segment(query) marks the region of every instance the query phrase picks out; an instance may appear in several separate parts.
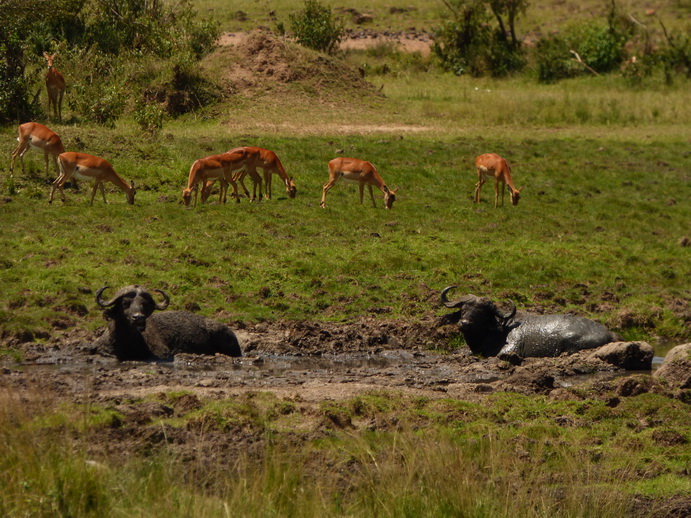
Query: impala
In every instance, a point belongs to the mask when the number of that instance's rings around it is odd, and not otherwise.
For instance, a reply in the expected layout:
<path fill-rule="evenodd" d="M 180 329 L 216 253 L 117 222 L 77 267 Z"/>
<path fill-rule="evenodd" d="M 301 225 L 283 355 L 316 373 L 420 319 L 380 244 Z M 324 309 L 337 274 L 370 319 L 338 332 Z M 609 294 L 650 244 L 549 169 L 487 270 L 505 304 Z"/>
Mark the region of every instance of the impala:
<path fill-rule="evenodd" d="M 49 155 L 52 155 L 57 174 L 59 174 L 58 163 L 58 156 L 65 151 L 63 145 L 59 136 L 44 125 L 33 122 L 27 122 L 18 127 L 19 135 L 17 139 L 19 143 L 17 147 L 12 154 L 12 160 L 10 170 L 10 175 L 12 175 L 17 156 L 19 156 L 23 174 L 25 172 L 23 156 L 31 147 L 43 151 L 45 160 L 46 174 L 48 174 L 49 162 Z"/>
<path fill-rule="evenodd" d="M 507 183 L 511 192 L 511 201 L 514 206 L 518 204 L 520 197 L 520 193 L 523 188 L 516 189 L 512 182 L 510 167 L 505 159 L 494 153 L 487 153 L 477 157 L 475 162 L 477 171 L 478 179 L 475 191 L 474 202 L 479 204 L 481 188 L 487 178 L 494 178 L 495 182 L 495 202 L 494 207 L 497 209 L 499 193 L 499 185 L 501 182 L 502 207 L 504 203 L 504 198 L 505 188 Z"/>
<path fill-rule="evenodd" d="M 329 175 L 330 177 L 328 181 L 323 187 L 323 192 L 320 207 L 324 208 L 326 196 L 329 189 L 334 186 L 340 178 L 350 182 L 355 182 L 359 184 L 360 203 L 363 203 L 364 190 L 365 184 L 368 187 L 373 206 L 376 207 L 372 187 L 375 186 L 383 192 L 384 196 L 385 209 L 391 209 L 395 200 L 397 189 L 390 190 L 385 184 L 373 165 L 369 162 L 357 159 L 340 157 L 332 160 L 328 163 Z"/>
<path fill-rule="evenodd" d="M 243 181 L 246 173 L 250 174 L 254 183 L 254 186 L 252 199 L 255 199 L 257 186 L 259 186 L 259 197 L 261 200 L 261 178 L 256 171 L 257 167 L 263 169 L 263 176 L 265 187 L 265 195 L 267 199 L 271 199 L 272 172 L 276 174 L 283 180 L 287 193 L 291 199 L 296 197 L 296 186 L 292 178 L 288 176 L 275 152 L 265 149 L 257 147 L 241 147 L 230 151 L 243 150 L 247 153 L 247 157 L 244 171 L 238 175 L 237 179 L 247 194 Z"/>
<path fill-rule="evenodd" d="M 196 207 L 199 188 L 199 184 L 202 183 L 202 203 L 206 201 L 213 181 L 219 179 L 221 184 L 220 201 L 225 204 L 228 185 L 230 183 L 233 187 L 233 195 L 239 203 L 237 187 L 233 172 L 243 168 L 245 164 L 245 153 L 241 150 L 234 150 L 234 151 L 222 154 L 209 156 L 195 161 L 191 166 L 188 181 L 188 185 L 183 191 L 183 201 L 187 207 L 190 202 L 192 191 L 195 193 L 194 204 Z"/>
<path fill-rule="evenodd" d="M 60 190 L 62 202 L 66 201 L 63 191 L 63 184 L 71 178 L 94 182 L 90 202 L 92 206 L 96 191 L 99 187 L 105 204 L 107 203 L 103 184 L 107 182 L 111 182 L 125 192 L 128 204 L 134 204 L 135 191 L 134 183 L 128 184 L 116 173 L 110 163 L 102 158 L 78 152 L 67 152 L 59 155 L 58 160 L 60 167 L 60 176 L 53 182 L 49 202 L 52 203 L 56 187 Z"/>
<path fill-rule="evenodd" d="M 45 52 L 42 52 L 47 62 L 48 70 L 46 76 L 46 85 L 48 93 L 48 113 L 50 113 L 51 103 L 52 103 L 55 116 L 62 120 L 61 109 L 63 96 L 65 91 L 65 80 L 63 76 L 54 66 L 54 61 L 56 54 L 49 55 Z"/>

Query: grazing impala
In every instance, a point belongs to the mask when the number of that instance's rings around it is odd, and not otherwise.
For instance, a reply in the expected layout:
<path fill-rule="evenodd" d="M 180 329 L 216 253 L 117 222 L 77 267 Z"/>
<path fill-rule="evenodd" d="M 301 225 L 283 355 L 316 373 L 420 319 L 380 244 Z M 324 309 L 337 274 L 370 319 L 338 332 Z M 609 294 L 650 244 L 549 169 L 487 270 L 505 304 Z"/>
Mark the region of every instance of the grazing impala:
<path fill-rule="evenodd" d="M 45 160 L 46 174 L 48 174 L 49 162 L 49 155 L 52 155 L 57 174 L 59 173 L 57 157 L 65 151 L 63 145 L 59 136 L 44 125 L 33 122 L 27 122 L 18 127 L 19 134 L 18 139 L 19 144 L 12 154 L 12 160 L 10 170 L 10 175 L 12 175 L 17 156 L 19 156 L 23 174 L 25 172 L 23 156 L 31 147 L 43 151 Z"/>
<path fill-rule="evenodd" d="M 516 206 L 519 202 L 521 189 L 516 189 L 512 182 L 510 167 L 505 159 L 494 153 L 481 154 L 476 159 L 476 165 L 478 180 L 475 191 L 474 202 L 479 204 L 481 188 L 487 178 L 493 178 L 495 181 L 495 202 L 494 207 L 497 209 L 499 193 L 499 183 L 501 183 L 502 207 L 504 203 L 504 198 L 505 188 L 507 183 L 511 192 L 511 199 L 512 205 Z"/>
<path fill-rule="evenodd" d="M 263 169 L 263 177 L 265 185 L 265 195 L 267 199 L 271 199 L 272 172 L 276 174 L 283 180 L 287 193 L 291 199 L 296 197 L 296 186 L 292 178 L 288 176 L 277 155 L 273 151 L 257 147 L 243 147 L 232 150 L 230 152 L 243 149 L 247 154 L 245 169 L 237 178 L 247 194 L 243 181 L 246 173 L 250 174 L 254 183 L 254 186 L 252 199 L 255 200 L 257 186 L 259 186 L 259 196 L 261 200 L 261 178 L 256 171 L 257 167 Z"/>
<path fill-rule="evenodd" d="M 105 204 L 107 203 L 103 184 L 110 181 L 126 193 L 128 204 L 134 204 L 135 189 L 134 183 L 128 184 L 116 173 L 110 163 L 102 158 L 78 152 L 67 152 L 59 155 L 58 160 L 60 167 L 60 175 L 53 183 L 48 203 L 52 203 L 56 187 L 60 190 L 62 202 L 66 201 L 63 191 L 63 184 L 71 178 L 75 178 L 94 182 L 90 202 L 92 206 L 96 191 L 99 187 Z"/>
<path fill-rule="evenodd" d="M 190 202 L 193 190 L 195 194 L 194 207 L 197 203 L 199 186 L 200 182 L 202 186 L 202 203 L 207 200 L 212 182 L 219 179 L 221 184 L 220 201 L 225 204 L 228 185 L 230 183 L 233 187 L 233 195 L 239 203 L 237 185 L 233 173 L 243 168 L 245 164 L 246 154 L 241 150 L 234 150 L 236 151 L 211 156 L 197 160 L 191 165 L 188 181 L 188 186 L 183 191 L 183 201 L 187 207 Z"/>
<path fill-rule="evenodd" d="M 340 157 L 332 160 L 328 163 L 329 174 L 330 176 L 329 180 L 323 187 L 323 193 L 320 207 L 324 208 L 326 196 L 329 189 L 334 186 L 339 179 L 342 178 L 347 181 L 359 183 L 360 202 L 363 203 L 364 190 L 365 184 L 368 187 L 373 206 L 376 207 L 372 187 L 375 186 L 383 192 L 384 196 L 385 209 L 391 209 L 396 198 L 395 194 L 398 189 L 390 190 L 385 184 L 373 165 L 369 162 L 357 159 Z"/>
<path fill-rule="evenodd" d="M 46 85 L 48 93 L 48 111 L 50 114 L 51 103 L 53 104 L 54 116 L 62 120 L 61 109 L 62 101 L 65 90 L 65 80 L 62 74 L 55 68 L 53 63 L 56 56 L 56 54 L 49 55 L 45 52 L 42 52 L 47 62 L 48 70 L 46 77 Z"/>

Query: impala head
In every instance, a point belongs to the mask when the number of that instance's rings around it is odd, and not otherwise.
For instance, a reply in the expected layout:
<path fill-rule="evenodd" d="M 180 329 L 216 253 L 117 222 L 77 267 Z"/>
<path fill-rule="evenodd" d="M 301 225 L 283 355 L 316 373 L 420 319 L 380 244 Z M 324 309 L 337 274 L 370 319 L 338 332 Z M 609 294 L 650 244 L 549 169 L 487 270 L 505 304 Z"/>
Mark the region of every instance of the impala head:
<path fill-rule="evenodd" d="M 515 190 L 511 190 L 511 202 L 513 206 L 517 206 L 520 199 L 520 193 L 524 187 L 520 187 L 522 188 Z"/>
<path fill-rule="evenodd" d="M 291 199 L 294 199 L 296 196 L 296 191 L 297 191 L 295 183 L 292 177 L 291 177 L 286 184 L 286 191 Z"/>
<path fill-rule="evenodd" d="M 391 190 L 389 190 L 385 185 L 384 188 L 384 198 L 385 208 L 387 209 L 391 209 L 395 200 L 396 200 L 396 193 L 398 189 L 398 188 Z"/>
<path fill-rule="evenodd" d="M 136 192 L 136 191 L 133 180 L 130 184 L 130 188 L 126 191 L 127 199 L 127 203 L 131 205 L 134 205 L 134 200 Z"/>
<path fill-rule="evenodd" d="M 49 70 L 53 68 L 53 62 L 56 56 L 56 54 L 55 53 L 51 55 L 47 54 L 44 50 L 43 54 L 47 62 L 47 65 Z"/>
<path fill-rule="evenodd" d="M 167 308 L 169 304 L 169 296 L 161 290 L 153 290 L 160 294 L 163 298 L 162 303 L 157 303 L 152 296 L 143 286 L 137 285 L 131 285 L 121 289 L 114 295 L 112 299 L 106 301 L 102 298 L 102 294 L 109 286 L 104 286 L 98 290 L 95 297 L 98 305 L 106 310 L 107 316 L 114 319 L 118 317 L 124 317 L 130 326 L 140 332 L 146 328 L 146 319 L 156 310 L 163 310 Z"/>
<path fill-rule="evenodd" d="M 190 204 L 193 188 L 184 188 L 182 192 L 183 201 L 185 206 L 189 206 Z"/>

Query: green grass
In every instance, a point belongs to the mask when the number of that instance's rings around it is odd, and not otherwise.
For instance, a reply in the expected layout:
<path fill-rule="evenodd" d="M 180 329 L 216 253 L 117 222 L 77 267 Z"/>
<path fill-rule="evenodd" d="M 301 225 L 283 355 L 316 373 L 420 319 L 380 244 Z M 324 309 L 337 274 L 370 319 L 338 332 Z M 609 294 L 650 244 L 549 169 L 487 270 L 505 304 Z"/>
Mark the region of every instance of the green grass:
<path fill-rule="evenodd" d="M 6 162 L 1 170 L 4 194 L 16 193 L 0 207 L 3 217 L 0 323 L 5 334 L 29 333 L 36 337 L 48 337 L 53 327 L 103 325 L 92 298 L 99 286 L 140 283 L 169 290 L 175 307 L 199 307 L 204 314 L 242 320 L 355 318 L 387 307 L 391 317 L 416 318 L 436 308 L 408 300 L 424 300 L 424 289 L 439 290 L 449 284 L 460 284 L 462 291 L 498 298 L 512 298 L 527 309 L 538 306 L 590 315 L 633 337 L 687 339 L 690 332 L 673 307 L 688 297 L 689 257 L 679 240 L 687 235 L 691 212 L 688 173 L 691 163 L 682 126 L 691 119 L 680 90 L 656 94 L 619 91 L 606 82 L 590 82 L 594 119 L 580 124 L 564 115 L 563 128 L 540 116 L 540 124 L 525 126 L 519 122 L 530 97 L 551 96 L 554 112 L 571 113 L 586 83 L 571 83 L 571 92 L 558 93 L 545 87 L 529 89 L 521 80 L 476 85 L 496 87 L 507 104 L 480 95 L 469 104 L 466 119 L 459 119 L 457 96 L 476 89 L 468 80 L 453 78 L 460 87 L 453 92 L 449 76 L 438 76 L 449 95 L 423 79 L 387 82 L 393 94 L 370 105 L 355 106 L 343 132 L 343 106 L 302 106 L 311 116 L 298 117 L 288 128 L 266 130 L 262 127 L 280 107 L 268 99 L 267 113 L 252 122 L 245 111 L 216 107 L 214 119 L 170 121 L 158 139 L 143 138 L 127 120 L 113 130 L 87 126 L 53 125 L 70 149 L 77 143 L 91 153 L 108 158 L 125 180 L 134 180 L 139 189 L 135 207 L 125 205 L 122 192 L 108 192 L 109 204 L 88 205 L 88 185 L 78 192 L 67 189 L 67 202 L 45 203 L 50 189 L 37 152 L 27 155 L 28 172 L 8 179 Z M 298 186 L 298 198 L 290 201 L 276 184 L 274 201 L 182 208 L 180 198 L 192 160 L 245 144 L 256 144 L 276 151 Z M 373 209 L 368 199 L 360 207 L 356 188 L 342 182 L 329 191 L 326 210 L 320 210 L 321 186 L 327 180 L 326 162 L 339 152 L 372 161 L 390 187 L 400 187 L 394 210 Z M 472 203 L 475 180 L 473 157 L 491 150 L 509 159 L 517 186 L 525 186 L 520 206 L 494 209 L 492 185 L 485 185 L 480 206 Z M 667 104 L 679 107 L 659 122 L 646 118 L 631 126 L 621 118 L 609 125 L 602 114 L 616 94 L 622 106 Z M 404 92 L 428 90 L 425 102 L 440 116 L 436 118 L 418 114 L 418 103 Z M 13 149 L 15 128 L 4 128 L 4 156 Z M 225 109 L 241 128 L 222 124 Z M 405 131 L 405 119 L 416 122 L 422 131 Z M 490 114 L 481 130 L 480 113 Z"/>
<path fill-rule="evenodd" d="M 605 403 L 612 385 L 596 399 L 557 401 L 544 397 L 501 394 L 486 397 L 482 404 L 445 399 L 433 400 L 380 391 L 315 407 L 268 393 L 249 393 L 230 400 L 200 399 L 198 409 L 136 425 L 124 416 L 115 423 L 97 417 L 117 414 L 110 402 L 59 407 L 35 394 L 20 405 L 17 398 L 3 393 L 0 431 L 2 515 L 139 516 L 226 516 L 229 511 L 242 516 L 593 516 L 631 516 L 636 494 L 651 498 L 648 509 L 651 513 L 668 498 L 691 497 L 688 475 L 691 433 L 687 404 L 650 393 L 630 398 L 613 408 Z M 125 406 L 145 412 L 151 400 L 130 398 Z M 109 441 L 128 436 L 126 454 Z M 172 410 L 176 403 L 171 398 L 164 403 Z M 54 413 L 64 417 L 44 419 Z"/>

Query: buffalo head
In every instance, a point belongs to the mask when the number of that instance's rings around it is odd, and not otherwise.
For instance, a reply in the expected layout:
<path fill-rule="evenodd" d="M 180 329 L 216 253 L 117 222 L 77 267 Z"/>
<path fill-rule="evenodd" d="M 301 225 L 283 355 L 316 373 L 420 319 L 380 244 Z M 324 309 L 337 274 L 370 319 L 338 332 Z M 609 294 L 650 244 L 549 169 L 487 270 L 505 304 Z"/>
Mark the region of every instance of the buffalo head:
<path fill-rule="evenodd" d="M 510 330 L 512 320 L 516 313 L 516 305 L 510 301 L 510 310 L 505 313 L 499 310 L 489 298 L 466 295 L 454 302 L 448 300 L 447 293 L 458 286 L 448 286 L 441 292 L 441 302 L 445 307 L 458 310 L 442 319 L 444 323 L 459 323 L 459 327 L 469 347 L 474 353 L 488 356 L 493 355 L 504 345 L 504 341 Z"/>
<path fill-rule="evenodd" d="M 102 299 L 102 293 L 110 286 L 105 286 L 99 289 L 96 294 L 96 301 L 98 305 L 106 309 L 105 313 L 106 317 L 115 320 L 124 320 L 133 329 L 141 333 L 146 327 L 146 319 L 156 310 L 163 310 L 167 308 L 169 303 L 169 298 L 167 294 L 161 290 L 154 290 L 163 296 L 163 302 L 158 303 L 154 300 L 152 295 L 142 286 L 138 285 L 132 285 L 120 289 L 110 300 L 106 301 Z"/>

